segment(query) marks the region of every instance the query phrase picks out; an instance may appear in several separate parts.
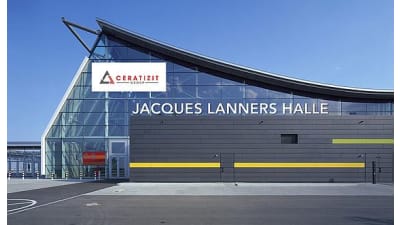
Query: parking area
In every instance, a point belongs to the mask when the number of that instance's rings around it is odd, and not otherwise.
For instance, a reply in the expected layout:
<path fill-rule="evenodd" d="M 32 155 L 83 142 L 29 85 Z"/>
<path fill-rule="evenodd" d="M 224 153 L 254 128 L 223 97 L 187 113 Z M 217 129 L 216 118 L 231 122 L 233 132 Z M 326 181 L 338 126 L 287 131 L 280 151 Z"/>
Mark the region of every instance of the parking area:
<path fill-rule="evenodd" d="M 8 194 L 8 224 L 64 224 L 68 225 L 79 224 L 189 224 L 306 224 L 393 224 L 393 185 L 351 184 L 271 184 L 221 183 L 199 184 L 171 184 L 92 182 L 77 183 L 11 193 Z M 20 210 L 16 207 L 25 207 Z"/>

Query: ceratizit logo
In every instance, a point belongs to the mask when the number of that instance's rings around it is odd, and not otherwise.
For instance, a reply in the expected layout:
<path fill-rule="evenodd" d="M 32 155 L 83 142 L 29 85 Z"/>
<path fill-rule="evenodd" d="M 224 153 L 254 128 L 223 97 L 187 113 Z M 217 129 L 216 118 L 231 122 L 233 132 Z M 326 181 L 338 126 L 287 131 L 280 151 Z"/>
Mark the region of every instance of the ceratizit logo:
<path fill-rule="evenodd" d="M 114 84 L 114 81 L 110 75 L 108 71 L 106 71 L 103 77 L 100 82 L 100 84 Z"/>
<path fill-rule="evenodd" d="M 92 92 L 99 92 L 147 92 L 151 91 L 164 92 L 166 91 L 166 63 L 153 62 L 143 63 L 102 63 L 92 62 Z"/>
<path fill-rule="evenodd" d="M 161 77 L 157 74 L 131 74 L 125 75 L 127 74 L 121 75 L 120 74 L 114 75 L 110 75 L 109 71 L 107 70 L 100 81 L 100 84 L 104 84 L 125 83 L 137 84 L 152 83 L 159 83 L 159 77 Z"/>

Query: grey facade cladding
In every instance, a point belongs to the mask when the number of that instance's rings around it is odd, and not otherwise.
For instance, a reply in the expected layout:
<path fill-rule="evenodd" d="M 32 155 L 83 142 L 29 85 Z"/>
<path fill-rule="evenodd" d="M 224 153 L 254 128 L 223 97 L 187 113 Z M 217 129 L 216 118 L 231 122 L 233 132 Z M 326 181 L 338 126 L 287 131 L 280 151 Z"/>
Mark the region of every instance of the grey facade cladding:
<path fill-rule="evenodd" d="M 274 116 L 265 116 L 131 116 L 130 123 L 130 162 L 220 162 L 221 168 L 130 168 L 130 180 L 137 182 L 155 181 L 160 182 L 330 182 L 372 182 L 372 161 L 376 161 L 377 171 L 377 182 L 393 182 L 393 144 L 332 144 L 332 139 L 339 138 L 393 138 L 393 116 Z M 234 162 L 358 162 L 365 163 L 365 168 L 234 168 Z M 281 144 L 280 134 L 298 134 L 298 144 Z"/>

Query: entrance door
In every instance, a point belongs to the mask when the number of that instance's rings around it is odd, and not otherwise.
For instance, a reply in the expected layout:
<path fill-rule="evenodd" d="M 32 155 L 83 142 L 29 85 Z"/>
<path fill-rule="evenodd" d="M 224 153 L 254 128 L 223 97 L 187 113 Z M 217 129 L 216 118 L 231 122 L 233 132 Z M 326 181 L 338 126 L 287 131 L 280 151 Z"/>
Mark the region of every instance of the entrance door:
<path fill-rule="evenodd" d="M 127 178 L 127 169 L 126 162 L 125 164 L 126 158 L 125 157 L 111 156 L 110 161 L 110 178 L 115 179 Z"/>
<path fill-rule="evenodd" d="M 114 179 L 124 179 L 129 177 L 128 162 L 128 140 L 110 140 L 109 147 L 109 178 Z"/>

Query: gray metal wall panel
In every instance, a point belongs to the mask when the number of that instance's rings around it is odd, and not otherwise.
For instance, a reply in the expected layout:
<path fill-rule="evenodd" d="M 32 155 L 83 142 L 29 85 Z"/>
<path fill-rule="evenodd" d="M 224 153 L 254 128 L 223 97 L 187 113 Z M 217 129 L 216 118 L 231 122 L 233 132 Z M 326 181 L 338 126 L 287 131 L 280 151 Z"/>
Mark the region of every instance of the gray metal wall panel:
<path fill-rule="evenodd" d="M 165 130 L 153 130 L 151 129 L 131 130 L 132 134 L 137 135 L 143 135 L 144 138 L 146 135 L 151 134 L 156 135 L 154 134 L 172 135 L 181 136 L 181 135 L 185 136 L 196 135 L 212 135 L 219 135 L 221 134 L 220 130 L 214 130 L 200 129 L 193 130 L 171 130 L 173 129 L 168 130 L 168 134 L 165 133 Z M 329 130 L 323 130 L 319 129 L 319 134 L 332 135 L 348 135 L 363 134 L 367 135 L 370 133 L 369 130 L 350 129 L 342 130 L 335 130 L 337 129 Z M 240 129 L 246 132 L 242 134 L 253 136 L 260 136 L 261 134 L 268 135 L 276 135 L 276 130 L 267 129 L 263 129 Z M 296 130 L 294 129 L 289 130 L 295 133 L 300 133 L 305 135 L 310 134 L 315 134 L 314 130 L 306 130 L 300 129 Z M 228 130 L 224 129 L 224 135 L 242 135 L 233 130 Z M 381 130 L 380 134 L 389 136 L 393 134 L 391 129 Z M 355 134 L 354 130 L 358 131 Z"/>
<path fill-rule="evenodd" d="M 130 134 L 131 162 L 221 162 L 223 169 L 170 169 L 131 169 L 131 180 L 136 181 L 185 182 L 208 181 L 231 181 L 229 180 L 259 182 L 370 182 L 372 178 L 372 161 L 376 161 L 379 182 L 393 182 L 393 145 L 375 144 L 332 144 L 332 138 L 393 138 L 393 116 L 309 116 L 207 116 L 132 116 L 130 122 Z M 328 169 L 315 168 L 311 169 L 261 169 L 255 168 L 233 169 L 233 162 L 264 162 L 366 162 L 366 168 Z M 299 144 L 280 144 L 280 134 L 298 134 Z"/>

